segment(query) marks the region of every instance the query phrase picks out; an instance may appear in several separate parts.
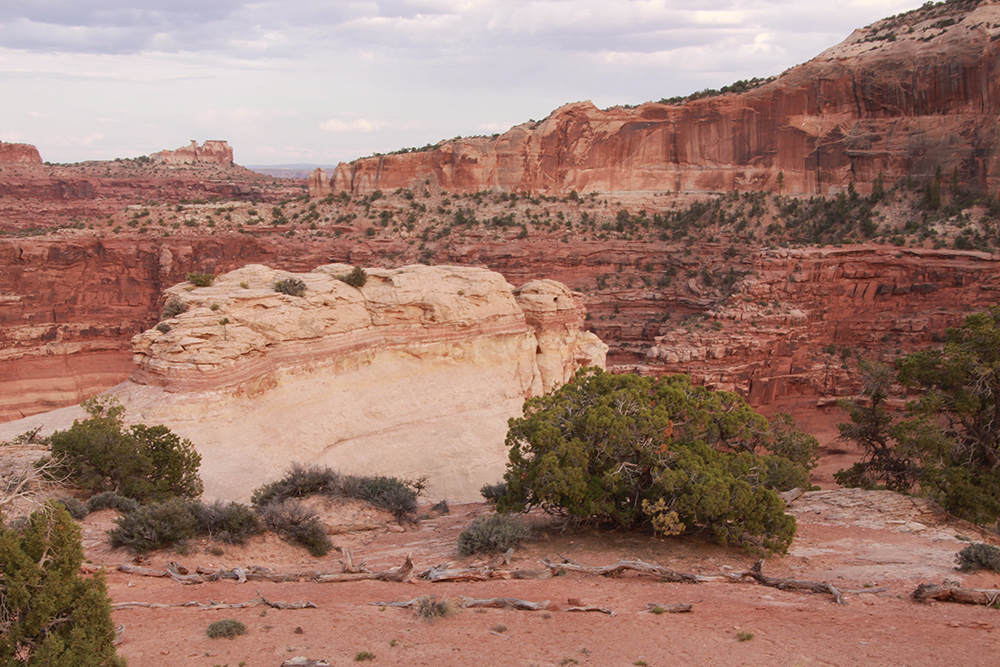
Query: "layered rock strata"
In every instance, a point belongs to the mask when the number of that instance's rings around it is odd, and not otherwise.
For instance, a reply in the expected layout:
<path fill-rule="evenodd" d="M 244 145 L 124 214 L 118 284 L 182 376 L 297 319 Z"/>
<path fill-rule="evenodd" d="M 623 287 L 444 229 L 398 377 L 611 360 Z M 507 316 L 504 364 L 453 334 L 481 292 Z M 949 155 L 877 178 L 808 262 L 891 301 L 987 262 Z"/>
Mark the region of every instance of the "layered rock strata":
<path fill-rule="evenodd" d="M 234 159 L 233 150 L 226 141 L 218 140 L 207 140 L 200 146 L 193 139 L 189 145 L 173 150 L 165 150 L 154 153 L 149 157 L 155 162 L 174 165 L 187 164 L 209 164 L 228 165 L 233 163 Z"/>
<path fill-rule="evenodd" d="M 196 288 L 187 283 L 167 289 L 168 298 L 186 304 L 187 311 L 135 337 L 133 347 L 137 368 L 128 381 L 108 392 L 123 401 L 131 420 L 165 424 L 194 442 L 203 456 L 202 473 L 210 496 L 245 500 L 254 488 L 276 477 L 293 461 L 328 465 L 346 472 L 428 479 L 430 496 L 474 500 L 481 485 L 499 480 L 504 468 L 507 419 L 519 414 L 524 399 L 566 381 L 578 367 L 603 364 L 607 347 L 594 335 L 580 330 L 583 314 L 579 295 L 552 281 L 534 281 L 515 291 L 499 274 L 478 268 L 410 266 L 397 269 L 368 269 L 368 282 L 359 290 L 337 279 L 352 267 L 334 264 L 296 275 L 254 264 L 218 277 L 212 287 Z M 303 280 L 307 288 L 302 298 L 275 292 L 275 281 L 290 278 Z"/>
<path fill-rule="evenodd" d="M 855 394 L 858 389 L 857 359 L 891 361 L 900 354 L 935 344 L 949 326 L 959 325 L 968 313 L 994 306 L 1000 296 L 1000 257 L 986 253 L 952 250 L 867 248 L 861 247 L 761 251 L 747 258 L 745 265 L 750 271 L 727 301 L 707 311 L 704 317 L 656 338 L 646 352 L 648 368 L 661 372 L 685 372 L 712 387 L 738 391 L 756 406 L 789 396 L 834 397 Z"/>
<path fill-rule="evenodd" d="M 589 102 L 567 104 L 539 123 L 521 124 L 498 136 L 447 140 L 428 150 L 370 157 L 339 165 L 332 178 L 333 192 L 358 194 L 432 185 L 454 192 L 473 192 L 494 188 L 510 192 L 540 193 L 660 191 L 697 193 L 768 189 L 792 195 L 833 194 L 853 185 L 866 194 L 880 173 L 888 183 L 908 176 L 931 178 L 939 167 L 947 177 L 956 169 L 963 181 L 994 191 L 1000 186 L 1000 154 L 997 143 L 1000 102 L 999 46 L 1000 8 L 996 2 L 948 2 L 929 6 L 858 29 L 843 43 L 754 90 L 675 104 L 646 103 L 634 108 L 599 109 Z"/>

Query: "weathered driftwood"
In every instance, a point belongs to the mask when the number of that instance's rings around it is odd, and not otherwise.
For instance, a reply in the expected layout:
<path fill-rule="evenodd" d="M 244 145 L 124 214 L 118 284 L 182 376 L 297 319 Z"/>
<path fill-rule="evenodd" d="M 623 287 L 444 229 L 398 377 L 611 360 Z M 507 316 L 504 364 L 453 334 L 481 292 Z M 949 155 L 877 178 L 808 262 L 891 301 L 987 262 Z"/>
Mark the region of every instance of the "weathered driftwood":
<path fill-rule="evenodd" d="M 125 602 L 112 604 L 112 609 L 119 609 L 140 607 L 145 608 L 172 608 L 176 607 L 187 608 L 193 607 L 208 610 L 244 608 L 263 605 L 282 610 L 289 610 L 311 608 L 317 608 L 316 604 L 309 602 L 286 603 L 268 600 L 258 593 L 258 598 L 247 602 L 239 603 L 226 603 L 211 601 L 205 602 L 191 601 L 183 603 L 159 603 L 137 602 Z"/>
<path fill-rule="evenodd" d="M 995 606 L 1000 600 L 1000 590 L 994 589 L 984 589 L 964 588 L 959 585 L 949 584 L 936 585 L 930 584 L 922 584 L 910 595 L 914 600 L 921 601 L 934 600 L 967 604 L 990 606 Z"/>
<path fill-rule="evenodd" d="M 408 554 L 405 561 L 401 566 L 382 572 L 348 572 L 337 574 L 322 574 L 314 579 L 319 583 L 332 583 L 363 580 L 374 580 L 399 582 L 406 581 L 411 575 L 413 568 L 412 556 Z"/>
<path fill-rule="evenodd" d="M 840 591 L 830 584 L 824 582 L 770 577 L 762 574 L 762 567 L 764 560 L 760 559 L 747 571 L 736 577 L 740 579 L 748 577 L 765 586 L 777 588 L 781 590 L 803 590 L 816 593 L 824 593 L 832 595 L 836 604 L 846 604 Z"/>
<path fill-rule="evenodd" d="M 521 599 L 504 597 L 481 599 L 462 596 L 461 606 L 464 608 L 505 608 L 535 611 L 547 608 L 549 604 L 549 600 L 538 602 L 532 602 Z"/>
<path fill-rule="evenodd" d="M 610 609 L 596 606 L 576 606 L 565 609 L 566 612 L 597 612 L 606 614 L 610 616 L 616 616 L 616 612 Z"/>
<path fill-rule="evenodd" d="M 157 577 L 166 577 L 168 576 L 166 571 L 143 567 L 130 563 L 126 563 L 118 566 L 117 570 L 128 574 L 134 574 L 142 576 Z"/>
<path fill-rule="evenodd" d="M 654 603 L 648 603 L 645 612 L 658 613 L 684 613 L 691 612 L 693 608 L 693 605 L 688 603 L 664 604 Z"/>
<path fill-rule="evenodd" d="M 481 599 L 462 596 L 461 608 L 505 608 L 535 611 L 546 608 L 550 601 L 535 602 L 514 598 L 493 598 Z M 421 597 L 405 601 L 385 601 L 369 603 L 373 606 L 401 608 L 410 608 L 418 606 L 421 602 Z"/>
<path fill-rule="evenodd" d="M 610 566 L 585 566 L 564 557 L 562 563 L 555 563 L 547 558 L 542 561 L 549 569 L 555 572 L 561 570 L 580 572 L 601 576 L 615 576 L 626 571 L 634 571 L 655 576 L 665 581 L 687 583 L 696 583 L 710 580 L 702 576 L 677 572 L 666 567 L 635 560 L 621 560 Z"/>
<path fill-rule="evenodd" d="M 132 564 L 124 564 L 118 567 L 119 571 L 142 576 L 167 577 L 181 584 L 195 584 L 221 580 L 234 580 L 238 583 L 249 581 L 263 581 L 277 583 L 306 580 L 321 583 L 332 583 L 362 580 L 405 581 L 411 575 L 413 567 L 412 558 L 408 555 L 403 565 L 383 572 L 360 571 L 364 566 L 363 562 L 360 566 L 347 565 L 355 571 L 338 573 L 324 572 L 275 573 L 263 568 L 252 567 L 248 568 L 237 567 L 232 570 L 217 570 L 198 566 L 194 575 L 176 563 L 170 562 L 164 571 L 137 566 Z"/>

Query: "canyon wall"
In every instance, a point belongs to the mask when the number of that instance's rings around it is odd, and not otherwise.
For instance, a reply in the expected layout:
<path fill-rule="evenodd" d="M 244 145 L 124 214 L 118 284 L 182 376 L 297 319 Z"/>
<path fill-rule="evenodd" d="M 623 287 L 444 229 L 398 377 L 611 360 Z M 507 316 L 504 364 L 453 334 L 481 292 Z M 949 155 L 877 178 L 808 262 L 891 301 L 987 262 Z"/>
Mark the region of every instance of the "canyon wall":
<path fill-rule="evenodd" d="M 646 103 L 634 108 L 599 109 L 588 101 L 565 105 L 540 122 L 522 124 L 498 136 L 443 141 L 432 149 L 371 157 L 339 165 L 331 180 L 333 191 L 356 194 L 431 186 L 454 192 L 501 191 L 552 194 L 649 191 L 694 193 L 768 189 L 790 195 L 834 194 L 852 185 L 865 194 L 880 173 L 889 184 L 905 177 L 931 178 L 939 167 L 947 177 L 957 170 L 963 182 L 996 192 L 1000 185 L 1000 154 L 998 148 L 1000 4 L 985 1 L 969 12 L 969 2 L 933 5 L 859 29 L 841 44 L 756 89 L 675 104 Z"/>
<path fill-rule="evenodd" d="M 794 250 L 766 250 L 751 255 L 744 261 L 750 272 L 726 302 L 706 312 L 706 318 L 658 337 L 646 352 L 647 362 L 658 372 L 685 372 L 711 387 L 738 391 L 756 406 L 787 396 L 838 397 L 858 393 L 857 359 L 891 361 L 899 354 L 926 347 L 942 339 L 946 327 L 959 325 L 968 313 L 996 305 L 1000 296 L 1000 256 L 979 252 L 923 249 L 855 248 L 807 248 Z"/>
<path fill-rule="evenodd" d="M 472 500 L 481 486 L 501 478 L 507 455 L 504 443 L 508 418 L 519 415 L 523 400 L 569 379 L 578 367 L 603 364 L 607 347 L 596 336 L 581 330 L 584 314 L 579 295 L 552 281 L 533 281 L 516 290 L 498 274 L 478 267 L 410 266 L 397 269 L 369 269 L 366 285 L 356 289 L 337 279 L 353 267 L 335 263 L 298 275 L 253 264 L 218 277 L 211 287 L 197 288 L 186 282 L 166 290 L 167 297 L 185 303 L 187 311 L 133 338 L 136 369 L 128 381 L 107 392 L 121 400 L 131 421 L 162 423 L 193 441 L 202 455 L 202 473 L 208 496 L 246 500 L 253 489 L 279 476 L 294 461 L 331 466 L 348 473 L 427 477 L 430 496 Z M 307 286 L 302 298 L 275 292 L 276 280 L 300 278 Z"/>

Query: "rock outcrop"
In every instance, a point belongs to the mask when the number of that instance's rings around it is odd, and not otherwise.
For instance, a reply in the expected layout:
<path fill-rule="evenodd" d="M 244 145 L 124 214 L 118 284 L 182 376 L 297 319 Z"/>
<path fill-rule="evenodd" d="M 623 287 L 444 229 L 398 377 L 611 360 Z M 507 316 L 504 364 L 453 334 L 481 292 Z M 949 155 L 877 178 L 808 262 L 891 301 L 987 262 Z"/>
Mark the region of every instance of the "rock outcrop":
<path fill-rule="evenodd" d="M 481 485 L 497 481 L 504 470 L 506 419 L 519 414 L 524 399 L 567 380 L 578 367 L 603 364 L 607 347 L 594 335 L 580 330 L 583 314 L 579 295 L 552 281 L 534 281 L 515 291 L 499 274 L 479 268 L 411 266 L 395 269 L 369 269 L 367 283 L 359 290 L 337 279 L 352 267 L 337 263 L 296 275 L 254 264 L 218 277 L 212 287 L 194 288 L 187 282 L 166 290 L 168 298 L 185 303 L 187 311 L 135 337 L 133 344 L 137 368 L 128 381 L 108 392 L 122 400 L 131 420 L 165 424 L 194 442 L 203 456 L 202 473 L 209 496 L 246 500 L 254 488 L 276 477 L 293 461 L 329 465 L 347 472 L 428 478 L 430 496 L 474 500 Z M 299 298 L 274 291 L 275 281 L 288 278 L 304 280 L 306 293 Z"/>
<path fill-rule="evenodd" d="M 0 141 L 0 164 L 37 165 L 41 165 L 42 161 L 39 152 L 35 146 L 28 144 L 7 143 Z"/>
<path fill-rule="evenodd" d="M 658 337 L 645 353 L 650 367 L 658 372 L 685 372 L 711 387 L 738 391 L 756 406 L 787 396 L 835 397 L 855 394 L 858 390 L 857 359 L 892 361 L 899 353 L 929 346 L 950 326 L 959 325 L 967 313 L 995 305 L 1000 291 L 1000 257 L 986 253 L 952 250 L 867 248 L 861 247 L 761 251 L 749 257 L 745 265 L 750 271 L 724 305 L 708 311 L 705 318 Z"/>
<path fill-rule="evenodd" d="M 834 194 L 852 185 L 865 194 L 880 173 L 889 183 L 908 176 L 928 179 L 940 168 L 946 176 L 957 169 L 963 181 L 995 192 L 1000 185 L 1000 147 L 997 143 L 1000 102 L 1000 6 L 995 2 L 950 2 L 927 6 L 855 31 L 845 42 L 786 72 L 772 82 L 741 94 L 729 94 L 677 104 L 646 103 L 637 107 L 601 110 L 588 102 L 567 104 L 539 123 L 524 123 L 498 136 L 445 141 L 428 150 L 364 158 L 338 166 L 331 180 L 335 193 L 359 194 L 432 184 L 452 192 L 474 192 L 494 188 L 510 192 L 540 193 L 660 191 L 693 193 L 767 189 L 786 194 Z"/>
<path fill-rule="evenodd" d="M 321 168 L 315 168 L 309 175 L 308 181 L 309 195 L 314 198 L 320 197 L 324 197 L 332 193 L 332 186 L 330 181 L 327 177 L 325 170 Z"/>
<path fill-rule="evenodd" d="M 210 164 L 227 165 L 232 164 L 234 159 L 233 150 L 226 141 L 216 140 L 207 140 L 199 147 L 196 141 L 192 140 L 189 145 L 173 150 L 165 150 L 154 153 L 149 157 L 155 162 L 170 165 L 193 164 Z"/>

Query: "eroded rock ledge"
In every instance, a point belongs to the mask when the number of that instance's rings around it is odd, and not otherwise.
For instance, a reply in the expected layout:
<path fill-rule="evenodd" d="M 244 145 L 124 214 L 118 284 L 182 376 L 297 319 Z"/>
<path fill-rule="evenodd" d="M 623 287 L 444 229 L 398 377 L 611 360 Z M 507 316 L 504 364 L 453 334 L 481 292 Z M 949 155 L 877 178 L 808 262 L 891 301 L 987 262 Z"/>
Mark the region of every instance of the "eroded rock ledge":
<path fill-rule="evenodd" d="M 182 301 L 189 309 L 158 328 L 137 335 L 132 342 L 137 369 L 129 380 L 110 391 L 125 404 L 130 420 L 166 424 L 195 443 L 203 457 L 202 472 L 208 496 L 245 500 L 255 487 L 278 476 L 293 461 L 329 465 L 346 472 L 428 478 L 431 496 L 475 500 L 482 484 L 499 480 L 507 457 L 504 442 L 507 419 L 518 414 L 524 400 L 566 381 L 579 366 L 603 365 L 607 346 L 582 328 L 584 314 L 579 294 L 552 280 L 532 281 L 515 290 L 498 274 L 481 268 L 412 266 L 395 269 L 368 269 L 368 282 L 359 290 L 337 279 L 353 267 L 333 263 L 300 275 L 253 265 L 219 276 L 211 287 L 197 288 L 186 282 L 167 289 L 166 298 Z M 308 286 L 302 298 L 275 292 L 275 281 L 293 276 Z"/>

